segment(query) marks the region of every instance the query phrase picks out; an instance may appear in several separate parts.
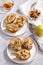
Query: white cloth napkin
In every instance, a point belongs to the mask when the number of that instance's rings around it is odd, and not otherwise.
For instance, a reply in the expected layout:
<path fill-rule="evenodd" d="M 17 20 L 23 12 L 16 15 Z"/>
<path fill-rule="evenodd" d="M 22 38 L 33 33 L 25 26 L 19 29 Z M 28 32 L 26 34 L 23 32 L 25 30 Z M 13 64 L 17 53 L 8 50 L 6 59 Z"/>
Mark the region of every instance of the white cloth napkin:
<path fill-rule="evenodd" d="M 19 8 L 20 12 L 27 16 L 32 5 L 32 4 L 36 2 L 38 0 L 28 0 L 28 1 L 21 5 L 20 6 Z"/>

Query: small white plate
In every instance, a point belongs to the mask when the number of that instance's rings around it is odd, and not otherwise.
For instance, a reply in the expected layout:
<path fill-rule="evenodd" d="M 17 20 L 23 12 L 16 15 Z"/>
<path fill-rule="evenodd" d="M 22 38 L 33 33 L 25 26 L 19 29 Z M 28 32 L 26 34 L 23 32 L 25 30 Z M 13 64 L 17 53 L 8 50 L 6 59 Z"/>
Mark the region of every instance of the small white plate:
<path fill-rule="evenodd" d="M 36 55 L 38 50 L 37 44 L 33 39 L 33 46 L 31 50 L 30 51 L 31 55 L 29 59 L 25 60 L 21 60 L 16 57 L 16 55 L 12 55 L 11 52 L 12 52 L 7 46 L 7 54 L 10 60 L 16 63 L 20 63 L 20 64 L 24 63 L 28 63 L 29 61 L 29 63 L 34 59 Z M 23 39 L 22 37 L 21 39 Z"/>
<path fill-rule="evenodd" d="M 27 27 L 27 23 L 25 23 L 23 27 L 19 29 L 16 33 L 11 33 L 5 29 L 7 28 L 5 26 L 4 19 L 9 15 L 7 14 L 3 19 L 1 23 L 1 28 L 4 33 L 10 36 L 17 36 L 25 33 L 26 30 L 28 26 Z M 15 13 L 15 14 L 20 15 L 20 14 Z"/>

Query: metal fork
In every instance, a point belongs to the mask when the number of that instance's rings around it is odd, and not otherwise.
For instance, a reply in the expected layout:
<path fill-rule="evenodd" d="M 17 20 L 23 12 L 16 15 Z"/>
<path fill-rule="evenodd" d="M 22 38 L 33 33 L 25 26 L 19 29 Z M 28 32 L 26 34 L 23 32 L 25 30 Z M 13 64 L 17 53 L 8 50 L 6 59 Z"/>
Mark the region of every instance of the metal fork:
<path fill-rule="evenodd" d="M 31 5 L 31 9 L 34 8 L 37 3 L 37 1 Z"/>

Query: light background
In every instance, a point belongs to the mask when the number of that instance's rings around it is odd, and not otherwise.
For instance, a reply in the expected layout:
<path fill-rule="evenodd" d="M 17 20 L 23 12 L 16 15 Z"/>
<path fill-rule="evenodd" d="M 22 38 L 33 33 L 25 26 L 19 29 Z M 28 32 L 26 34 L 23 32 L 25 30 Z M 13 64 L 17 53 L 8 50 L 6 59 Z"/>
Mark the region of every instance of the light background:
<path fill-rule="evenodd" d="M 21 65 L 19 64 L 17 64 L 10 61 L 12 60 L 9 60 L 9 59 L 6 52 L 6 48 L 8 44 L 8 42 L 11 41 L 9 40 L 13 38 L 6 35 L 1 31 L 1 26 L 0 28 L 0 65 Z M 37 55 L 34 59 L 30 64 L 31 65 L 43 65 L 43 53 L 39 51 L 37 54 Z M 15 11 L 14 12 L 19 8 L 20 7 L 18 6 L 22 4 L 26 1 L 28 0 L 14 0 L 15 4 L 15 7 L 9 12 L 13 11 L 11 12 Z M 25 34 L 20 37 L 24 37 L 29 35 L 29 30 L 27 29 Z M 2 19 L 6 14 L 5 15 L 0 13 L 0 26 L 1 24 Z M 29 62 L 28 64 L 20 64 L 22 65 L 29 65 Z"/>

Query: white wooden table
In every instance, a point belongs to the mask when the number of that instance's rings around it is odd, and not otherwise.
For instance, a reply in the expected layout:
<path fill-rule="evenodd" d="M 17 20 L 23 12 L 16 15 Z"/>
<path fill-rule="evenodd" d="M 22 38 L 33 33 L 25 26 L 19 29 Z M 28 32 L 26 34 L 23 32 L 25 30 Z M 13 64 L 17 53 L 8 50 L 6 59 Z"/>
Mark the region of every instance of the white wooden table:
<path fill-rule="evenodd" d="M 21 65 L 19 64 L 18 64 L 11 62 L 11 61 L 8 57 L 6 52 L 6 48 L 10 40 L 11 39 L 13 38 L 6 35 L 2 32 L 1 27 L 0 28 L 0 65 Z M 37 55 L 31 63 L 30 65 L 43 65 L 43 53 L 38 51 Z M 14 0 L 15 2 L 15 7 L 9 12 L 14 11 L 16 11 L 18 9 L 19 5 L 20 5 L 26 1 L 28 0 Z M 30 33 L 28 29 L 27 29 L 25 34 L 20 37 L 23 37 L 28 36 Z M 3 18 L 6 14 L 5 15 L 1 14 L 0 15 L 0 25 Z M 27 65 L 29 64 L 20 64 L 22 65 Z"/>

